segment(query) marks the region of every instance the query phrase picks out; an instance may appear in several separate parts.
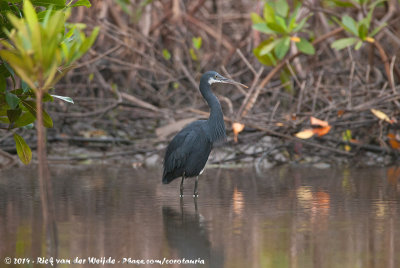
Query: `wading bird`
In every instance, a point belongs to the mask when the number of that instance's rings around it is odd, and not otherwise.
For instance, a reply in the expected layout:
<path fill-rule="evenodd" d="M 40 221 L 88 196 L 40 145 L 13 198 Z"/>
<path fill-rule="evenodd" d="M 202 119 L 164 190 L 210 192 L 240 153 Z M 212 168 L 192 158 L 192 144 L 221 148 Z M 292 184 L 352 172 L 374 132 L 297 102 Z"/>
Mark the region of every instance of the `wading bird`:
<path fill-rule="evenodd" d="M 183 197 L 183 187 L 184 179 L 190 177 L 196 177 L 193 196 L 198 197 L 198 177 L 202 172 L 212 149 L 214 143 L 225 140 L 226 136 L 223 114 L 220 103 L 216 96 L 211 92 L 211 85 L 215 83 L 220 83 L 235 84 L 248 87 L 240 83 L 224 77 L 214 71 L 208 71 L 201 76 L 199 88 L 201 93 L 208 104 L 210 108 L 210 115 L 208 120 L 198 120 L 186 126 L 175 136 L 167 147 L 164 159 L 164 169 L 162 181 L 166 185 L 176 178 L 181 177 L 180 190 L 180 197 Z"/>

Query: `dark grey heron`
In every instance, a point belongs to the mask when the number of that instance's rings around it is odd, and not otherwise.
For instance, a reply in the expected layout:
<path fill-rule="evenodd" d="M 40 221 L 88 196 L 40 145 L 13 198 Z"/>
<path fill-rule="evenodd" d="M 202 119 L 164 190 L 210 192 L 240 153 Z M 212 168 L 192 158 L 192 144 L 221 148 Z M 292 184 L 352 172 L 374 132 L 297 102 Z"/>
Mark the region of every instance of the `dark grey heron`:
<path fill-rule="evenodd" d="M 220 103 L 216 96 L 211 92 L 211 85 L 215 83 L 220 83 L 235 84 L 248 87 L 240 83 L 224 77 L 214 71 L 208 71 L 201 76 L 199 88 L 202 95 L 210 107 L 210 117 L 206 120 L 199 120 L 189 124 L 185 127 L 175 136 L 167 147 L 164 159 L 164 169 L 162 181 L 164 184 L 168 184 L 176 178 L 181 177 L 180 190 L 180 196 L 183 197 L 183 187 L 184 179 L 190 177 L 196 177 L 193 196 L 198 197 L 198 179 L 204 168 L 214 143 L 225 140 L 226 134 L 223 114 Z"/>

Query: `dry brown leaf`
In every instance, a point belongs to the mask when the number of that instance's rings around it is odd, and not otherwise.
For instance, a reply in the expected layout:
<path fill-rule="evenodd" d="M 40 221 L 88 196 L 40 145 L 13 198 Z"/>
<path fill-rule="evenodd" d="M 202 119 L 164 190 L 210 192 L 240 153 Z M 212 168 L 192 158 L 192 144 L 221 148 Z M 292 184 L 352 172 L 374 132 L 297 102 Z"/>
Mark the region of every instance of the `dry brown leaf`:
<path fill-rule="evenodd" d="M 337 116 L 340 117 L 346 112 L 344 110 L 340 110 L 337 112 Z"/>
<path fill-rule="evenodd" d="M 391 124 L 392 124 L 392 120 L 383 112 L 379 110 L 373 109 L 369 110 L 378 118 L 381 120 L 385 121 Z"/>
<path fill-rule="evenodd" d="M 310 119 L 311 125 L 322 126 L 320 127 L 325 127 L 329 126 L 329 123 L 326 121 L 321 120 L 311 116 Z"/>
<path fill-rule="evenodd" d="M 302 139 L 307 139 L 311 138 L 314 134 L 314 130 L 312 129 L 307 129 L 303 130 L 295 134 L 296 137 Z"/>
<path fill-rule="evenodd" d="M 320 128 L 314 128 L 313 131 L 316 135 L 320 137 L 321 136 L 325 135 L 330 131 L 331 127 L 332 126 L 327 125 L 329 126 L 327 126 Z"/>
<path fill-rule="evenodd" d="M 233 122 L 235 123 L 232 123 L 232 128 L 234 135 L 234 142 L 238 142 L 238 134 L 243 131 L 243 130 L 245 126 L 246 125 L 237 122 Z"/>
<path fill-rule="evenodd" d="M 398 140 L 396 139 L 396 135 L 392 133 L 390 133 L 386 136 L 389 138 L 389 143 L 392 148 L 398 150 L 400 148 L 400 144 Z"/>

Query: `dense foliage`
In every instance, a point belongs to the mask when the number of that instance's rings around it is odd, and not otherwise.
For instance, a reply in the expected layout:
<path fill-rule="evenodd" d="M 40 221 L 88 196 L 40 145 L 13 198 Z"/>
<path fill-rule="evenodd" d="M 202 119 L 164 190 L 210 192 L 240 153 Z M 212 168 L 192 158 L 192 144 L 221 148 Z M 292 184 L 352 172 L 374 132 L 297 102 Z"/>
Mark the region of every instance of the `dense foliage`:
<path fill-rule="evenodd" d="M 0 54 L 0 122 L 8 125 L 7 130 L 22 128 L 32 128 L 38 113 L 39 108 L 34 100 L 40 96 L 44 102 L 53 101 L 54 97 L 73 103 L 72 98 L 49 94 L 48 91 L 52 89 L 53 85 L 73 67 L 73 63 L 85 54 L 93 43 L 98 33 L 98 28 L 94 30 L 90 36 L 86 37 L 83 31 L 86 25 L 66 23 L 71 9 L 70 8 L 80 6 L 90 6 L 89 0 L 70 1 L 67 5 L 65 0 L 51 1 L 24 1 L 0 1 L 1 10 L 0 17 L 2 23 L 0 35 L 5 38 L 1 41 L 2 47 Z M 22 162 L 26 164 L 30 162 L 32 154 L 30 148 L 21 136 L 15 132 L 14 136 L 17 152 Z M 47 112 L 43 110 L 43 125 L 48 128 L 53 127 L 53 121 Z"/>

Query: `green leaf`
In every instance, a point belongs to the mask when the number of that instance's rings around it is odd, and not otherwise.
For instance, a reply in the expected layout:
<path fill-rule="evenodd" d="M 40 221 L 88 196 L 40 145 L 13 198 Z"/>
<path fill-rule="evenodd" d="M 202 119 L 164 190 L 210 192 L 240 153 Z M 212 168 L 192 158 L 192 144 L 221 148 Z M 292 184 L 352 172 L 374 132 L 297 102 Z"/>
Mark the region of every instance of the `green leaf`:
<path fill-rule="evenodd" d="M 9 120 L 10 123 L 12 123 L 16 121 L 21 115 L 22 114 L 22 110 L 20 109 L 10 109 L 8 110 L 7 111 L 7 116 Z"/>
<path fill-rule="evenodd" d="M 267 26 L 265 22 L 261 23 L 253 24 L 252 28 L 255 30 L 256 30 L 263 33 L 270 34 L 275 34 L 275 32 L 269 28 Z"/>
<path fill-rule="evenodd" d="M 48 94 L 50 93 L 45 92 L 43 95 L 42 101 L 45 102 L 53 102 L 54 100 L 52 96 L 53 95 Z"/>
<path fill-rule="evenodd" d="M 267 23 L 274 23 L 275 21 L 275 12 L 273 8 L 267 3 L 264 4 L 263 14 L 264 18 Z"/>
<path fill-rule="evenodd" d="M 253 24 L 265 23 L 265 22 L 260 15 L 254 12 L 253 11 L 250 15 L 251 19 Z"/>
<path fill-rule="evenodd" d="M 283 59 L 287 53 L 289 49 L 290 45 L 290 37 L 283 37 L 280 42 L 276 45 L 274 50 L 275 54 L 278 59 Z"/>
<path fill-rule="evenodd" d="M 276 64 L 276 60 L 273 54 L 271 53 L 269 53 L 264 55 L 260 55 L 260 53 L 261 49 L 273 41 L 273 39 L 269 39 L 260 43 L 260 45 L 253 49 L 253 53 L 260 62 L 261 63 L 267 66 L 275 66 Z"/>
<path fill-rule="evenodd" d="M 374 36 L 379 32 L 385 27 L 388 25 L 385 23 L 382 24 L 377 27 L 371 32 L 369 36 L 372 37 Z"/>
<path fill-rule="evenodd" d="M 260 48 L 259 55 L 262 56 L 263 56 L 271 52 L 282 39 L 279 39 L 275 40 L 266 44 L 262 47 Z"/>
<path fill-rule="evenodd" d="M 27 70 L 32 66 L 28 66 L 30 65 L 29 58 L 26 58 L 26 62 L 18 56 L 11 52 L 6 50 L 0 50 L 0 56 L 4 59 L 9 63 L 10 63 L 20 77 L 28 83 L 30 87 L 36 89 L 36 87 L 33 81 L 31 79 L 30 81 L 30 76 L 28 75 Z M 32 70 L 28 70 L 29 72 Z"/>
<path fill-rule="evenodd" d="M 350 1 L 333 0 L 332 0 L 331 0 L 336 6 L 341 7 L 354 7 L 354 4 Z"/>
<path fill-rule="evenodd" d="M 6 78 L 10 76 L 11 74 L 6 66 L 6 64 L 2 63 L 4 64 L 0 64 L 0 75 L 4 76 Z"/>
<path fill-rule="evenodd" d="M 283 27 L 279 24 L 275 22 L 271 23 L 267 23 L 267 27 L 274 31 L 278 33 L 285 34 L 286 32 L 285 28 Z"/>
<path fill-rule="evenodd" d="M 279 16 L 276 16 L 276 23 L 282 27 L 283 30 L 284 28 L 284 32 L 287 33 L 287 27 L 285 19 Z"/>
<path fill-rule="evenodd" d="M 342 132 L 342 140 L 345 141 L 350 141 L 352 138 L 352 134 L 351 130 L 348 129 L 344 132 Z"/>
<path fill-rule="evenodd" d="M 11 93 L 7 92 L 6 91 L 5 98 L 7 103 L 11 109 L 15 109 L 18 105 L 20 100 L 17 96 Z"/>
<path fill-rule="evenodd" d="M 288 11 L 289 11 L 289 7 L 287 1 L 288 0 L 278 0 L 275 5 L 275 8 L 278 14 L 283 17 L 287 17 Z"/>
<path fill-rule="evenodd" d="M 64 96 L 55 95 L 51 95 L 52 97 L 60 99 L 66 102 L 68 102 L 74 104 L 74 102 L 72 98 Z"/>
<path fill-rule="evenodd" d="M 30 112 L 25 112 L 15 121 L 14 125 L 15 129 L 17 127 L 23 127 L 33 123 L 36 119 L 35 115 L 34 117 Z"/>
<path fill-rule="evenodd" d="M 38 20 L 39 22 L 43 22 L 44 25 L 47 25 L 48 20 L 50 16 L 54 15 L 57 11 L 56 10 L 48 9 L 37 13 Z"/>
<path fill-rule="evenodd" d="M 354 19 L 347 15 L 344 15 L 342 18 L 342 22 L 345 29 L 346 30 L 356 36 L 358 36 L 358 30 L 357 32 L 356 21 L 355 23 Z"/>
<path fill-rule="evenodd" d="M 64 0 L 32 0 L 32 4 L 36 6 L 42 6 L 47 8 L 52 5 L 53 6 L 57 9 L 61 9 L 66 7 L 66 1 Z"/>
<path fill-rule="evenodd" d="M 3 68 L 0 68 L 1 73 L 3 73 L 5 77 L 7 77 L 11 76 L 13 83 L 14 88 L 16 84 L 16 82 L 14 76 L 15 74 L 12 68 L 8 63 L 4 61 L 2 66 L 1 67 L 5 66 L 4 67 L 8 70 L 4 70 Z"/>
<path fill-rule="evenodd" d="M 289 20 L 288 28 L 288 32 L 290 32 L 297 26 L 296 21 L 296 17 L 294 17 Z"/>
<path fill-rule="evenodd" d="M 30 101 L 22 100 L 22 103 L 32 115 L 36 117 L 37 115 L 37 111 L 36 104 L 34 101 Z M 43 108 L 43 125 L 47 128 L 52 128 L 53 126 L 53 122 L 51 118 Z"/>
<path fill-rule="evenodd" d="M 164 59 L 169 60 L 170 60 L 171 56 L 170 52 L 166 49 L 164 49 L 162 50 L 162 54 L 164 58 Z"/>
<path fill-rule="evenodd" d="M 30 89 L 28 85 L 25 81 L 22 80 L 21 83 L 21 88 L 22 88 L 24 93 L 28 92 Z"/>
<path fill-rule="evenodd" d="M 192 39 L 193 47 L 197 50 L 199 50 L 201 48 L 202 44 L 202 38 L 200 37 L 193 37 Z"/>
<path fill-rule="evenodd" d="M 99 27 L 95 27 L 92 32 L 90 36 L 87 38 L 85 40 L 82 44 L 79 50 L 79 52 L 82 54 L 79 57 L 86 53 L 88 49 L 92 46 L 98 35 L 100 29 Z"/>
<path fill-rule="evenodd" d="M 22 95 L 23 94 L 23 90 L 20 88 L 16 88 L 18 89 L 14 89 L 9 92 L 11 93 L 18 96 L 18 95 Z M 18 97 L 21 99 L 22 99 L 23 96 Z"/>
<path fill-rule="evenodd" d="M 368 31 L 367 26 L 364 24 L 359 24 L 358 29 L 358 35 L 361 40 L 365 40 L 366 36 L 367 38 Z"/>
<path fill-rule="evenodd" d="M 197 55 L 194 49 L 192 48 L 190 48 L 189 51 L 190 55 L 192 59 L 192 60 L 197 61 L 198 59 Z"/>
<path fill-rule="evenodd" d="M 303 38 L 300 38 L 300 42 L 297 42 L 295 43 L 298 49 L 302 52 L 309 55 L 313 55 L 315 54 L 315 50 L 312 44 L 307 40 Z"/>
<path fill-rule="evenodd" d="M 90 6 L 91 8 L 91 2 L 90 4 L 89 0 L 79 0 L 75 2 L 71 7 L 84 6 L 89 8 Z"/>
<path fill-rule="evenodd" d="M 337 50 L 340 50 L 346 47 L 351 46 L 357 42 L 358 40 L 358 38 L 352 37 L 348 38 L 344 38 L 334 41 L 331 45 L 331 47 Z"/>
<path fill-rule="evenodd" d="M 293 29 L 294 25 L 296 22 L 296 20 L 298 16 L 298 14 L 302 5 L 300 2 L 297 2 L 297 5 L 296 3 L 294 9 L 291 13 L 289 17 L 288 15 L 288 20 L 286 20 L 290 23 L 288 24 L 291 25 L 291 29 Z"/>
<path fill-rule="evenodd" d="M 29 164 L 32 158 L 32 154 L 31 150 L 23 138 L 17 134 L 14 134 L 14 141 L 15 139 L 17 153 L 20 159 L 25 165 Z"/>
<path fill-rule="evenodd" d="M 355 50 L 359 50 L 361 47 L 363 43 L 363 41 L 362 40 L 358 40 L 355 46 Z"/>
<path fill-rule="evenodd" d="M 307 21 L 312 15 L 311 13 L 310 15 L 309 15 L 305 17 L 293 28 L 293 32 L 298 32 L 302 30 L 305 25 Z"/>
<path fill-rule="evenodd" d="M 362 20 L 362 22 L 367 28 L 368 29 L 370 28 L 370 24 L 372 19 L 372 17 L 375 7 L 383 2 L 386 2 L 386 0 L 379 0 L 372 2 L 369 7 L 369 12 L 368 12 L 366 17 Z"/>
<path fill-rule="evenodd" d="M 6 88 L 6 80 L 3 74 L 0 74 L 0 92 L 5 92 Z"/>
<path fill-rule="evenodd" d="M 42 47 L 40 26 L 38 22 L 38 18 L 35 10 L 30 1 L 24 1 L 23 8 L 24 15 L 25 19 L 28 24 L 30 32 L 30 35 L 28 35 L 21 38 L 25 40 L 30 43 L 28 47 L 32 47 L 34 59 L 40 62 L 41 62 L 43 57 L 42 52 L 43 52 Z M 27 39 L 29 38 L 30 40 Z"/>

